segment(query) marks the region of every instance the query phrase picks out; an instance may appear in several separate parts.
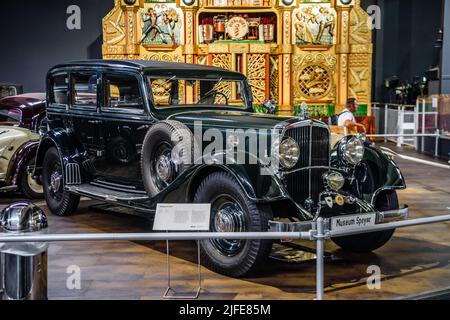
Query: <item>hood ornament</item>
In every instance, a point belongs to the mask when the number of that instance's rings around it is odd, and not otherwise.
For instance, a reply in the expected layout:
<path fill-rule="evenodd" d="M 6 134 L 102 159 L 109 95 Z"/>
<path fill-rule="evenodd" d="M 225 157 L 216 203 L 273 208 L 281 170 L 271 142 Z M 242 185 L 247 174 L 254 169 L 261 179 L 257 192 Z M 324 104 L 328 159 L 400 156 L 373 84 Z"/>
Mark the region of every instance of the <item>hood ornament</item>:
<path fill-rule="evenodd" d="M 309 108 L 307 103 L 306 102 L 302 102 L 300 106 L 300 112 L 298 116 L 299 118 L 299 120 L 304 120 L 308 118 L 308 108 Z"/>

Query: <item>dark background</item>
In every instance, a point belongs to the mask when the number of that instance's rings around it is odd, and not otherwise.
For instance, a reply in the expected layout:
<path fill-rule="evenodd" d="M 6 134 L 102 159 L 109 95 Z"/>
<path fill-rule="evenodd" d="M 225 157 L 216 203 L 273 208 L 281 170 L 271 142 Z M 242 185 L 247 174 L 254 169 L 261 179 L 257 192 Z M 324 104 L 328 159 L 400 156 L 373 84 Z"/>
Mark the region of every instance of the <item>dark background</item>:
<path fill-rule="evenodd" d="M 8 0 L 2 2 L 0 12 L 0 28 L 2 36 L 0 50 L 0 81 L 22 83 L 26 92 L 45 90 L 45 74 L 50 67 L 61 62 L 90 58 L 101 58 L 102 28 L 102 19 L 113 6 L 114 0 Z M 374 102 L 383 100 L 382 80 L 387 77 L 396 75 L 405 80 L 410 80 L 417 75 L 422 75 L 433 64 L 433 48 L 436 41 L 436 36 L 441 24 L 441 0 L 362 0 L 364 9 L 371 4 L 380 5 L 382 12 L 382 29 L 374 32 Z M 73 3 L 81 7 L 81 30 L 68 30 L 66 26 L 67 15 L 66 8 Z"/>

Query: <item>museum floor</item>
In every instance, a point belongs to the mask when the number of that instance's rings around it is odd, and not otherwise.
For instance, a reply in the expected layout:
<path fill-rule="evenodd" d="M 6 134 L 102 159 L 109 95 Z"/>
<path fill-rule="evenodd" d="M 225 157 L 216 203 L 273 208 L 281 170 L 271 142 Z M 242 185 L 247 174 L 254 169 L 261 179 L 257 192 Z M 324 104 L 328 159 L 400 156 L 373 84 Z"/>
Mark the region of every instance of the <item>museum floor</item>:
<path fill-rule="evenodd" d="M 373 254 L 359 256 L 341 252 L 329 241 L 326 250 L 333 253 L 334 259 L 325 264 L 325 299 L 392 299 L 448 287 L 450 283 L 450 223 L 422 226 L 398 230 L 390 243 Z M 48 299 L 160 299 L 166 288 L 166 265 L 165 242 L 108 242 L 54 243 L 49 247 L 48 290 Z M 260 277 L 247 279 L 231 279 L 203 268 L 203 292 L 199 299 L 315 299 L 315 264 L 313 260 L 299 264 L 288 264 L 270 260 Z M 400 203 L 410 205 L 411 218 L 425 217 L 450 213 L 450 173 L 446 170 L 417 164 L 398 159 L 409 188 L 399 193 Z M 83 201 L 79 212 L 74 216 L 62 218 L 49 215 L 50 233 L 145 232 L 150 226 L 144 218 L 127 215 L 93 212 L 88 209 L 91 202 Z M 173 243 L 172 271 L 173 285 L 178 290 L 195 288 L 196 283 L 196 257 L 195 244 L 190 242 Z M 380 265 L 383 278 L 380 290 L 369 290 L 366 285 L 366 270 L 369 265 Z M 67 268 L 70 264 L 81 267 L 81 290 L 66 289 Z M 0 210 L 6 204 L 20 199 L 20 197 L 2 194 L 0 201 Z M 45 208 L 45 201 L 36 202 Z M 403 152 L 412 153 L 411 151 L 399 150 Z"/>

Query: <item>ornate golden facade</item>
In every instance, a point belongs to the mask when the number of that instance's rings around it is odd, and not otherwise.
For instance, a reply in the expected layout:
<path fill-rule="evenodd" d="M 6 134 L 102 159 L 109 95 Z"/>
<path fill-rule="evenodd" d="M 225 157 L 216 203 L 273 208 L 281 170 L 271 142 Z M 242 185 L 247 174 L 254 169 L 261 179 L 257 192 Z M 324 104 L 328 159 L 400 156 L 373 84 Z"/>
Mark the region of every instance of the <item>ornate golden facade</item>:
<path fill-rule="evenodd" d="M 103 20 L 103 58 L 108 59 L 138 59 L 171 61 L 213 65 L 245 73 L 253 89 L 255 104 L 260 104 L 267 99 L 274 99 L 279 103 L 281 113 L 288 114 L 293 112 L 296 106 L 303 102 L 317 106 L 336 106 L 336 113 L 344 106 L 348 97 L 356 97 L 361 105 L 370 107 L 372 58 L 372 34 L 368 24 L 368 15 L 360 6 L 360 0 L 175 0 L 115 0 L 115 7 Z M 193 94 L 186 89 L 187 100 Z"/>

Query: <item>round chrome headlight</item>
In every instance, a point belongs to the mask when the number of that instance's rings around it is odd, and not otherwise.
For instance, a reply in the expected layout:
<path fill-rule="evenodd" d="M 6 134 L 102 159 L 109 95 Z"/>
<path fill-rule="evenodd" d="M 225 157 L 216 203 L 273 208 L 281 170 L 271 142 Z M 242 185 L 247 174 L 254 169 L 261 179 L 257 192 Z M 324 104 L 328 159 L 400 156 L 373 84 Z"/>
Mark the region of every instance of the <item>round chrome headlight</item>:
<path fill-rule="evenodd" d="M 356 137 L 352 137 L 345 141 L 342 141 L 339 148 L 341 158 L 348 164 L 352 165 L 356 165 L 361 162 L 364 156 L 365 149 L 362 141 Z"/>
<path fill-rule="evenodd" d="M 343 187 L 345 183 L 345 179 L 341 173 L 334 171 L 330 171 L 332 172 L 325 173 L 323 177 L 326 183 L 332 190 L 337 191 L 338 191 L 343 188 Z"/>
<path fill-rule="evenodd" d="M 288 137 L 284 139 L 281 143 L 279 147 L 279 160 L 281 165 L 285 168 L 290 169 L 294 167 L 297 163 L 299 159 L 300 155 L 300 151 L 299 147 L 297 143 L 294 139 Z"/>

